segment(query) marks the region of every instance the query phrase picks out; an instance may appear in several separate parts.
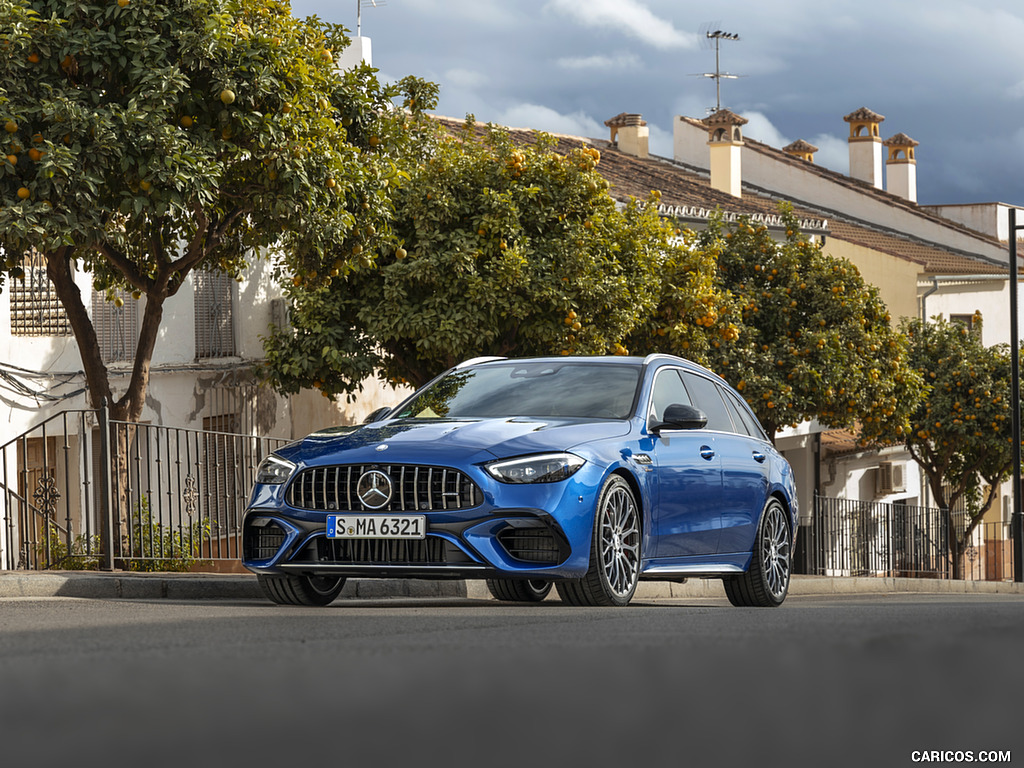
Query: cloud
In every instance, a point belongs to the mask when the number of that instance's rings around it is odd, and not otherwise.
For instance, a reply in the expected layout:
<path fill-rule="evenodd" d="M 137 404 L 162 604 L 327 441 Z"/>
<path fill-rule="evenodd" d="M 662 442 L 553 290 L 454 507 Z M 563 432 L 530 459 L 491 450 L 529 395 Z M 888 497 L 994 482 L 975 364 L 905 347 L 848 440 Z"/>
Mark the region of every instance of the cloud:
<path fill-rule="evenodd" d="M 744 136 L 776 148 L 780 148 L 790 143 L 763 113 L 743 111 L 741 115 L 749 121 L 741 130 Z"/>
<path fill-rule="evenodd" d="M 488 78 L 486 74 L 479 70 L 470 70 L 458 68 L 454 68 L 445 72 L 445 82 L 454 87 L 470 90 L 472 90 L 484 85 L 488 82 Z"/>
<path fill-rule="evenodd" d="M 643 66 L 640 58 L 634 54 L 628 53 L 620 53 L 614 56 L 596 55 L 584 57 L 567 57 L 558 59 L 556 64 L 563 69 L 592 71 L 611 70 L 637 69 Z"/>
<path fill-rule="evenodd" d="M 637 0 L 551 0 L 544 8 L 568 16 L 586 26 L 610 28 L 620 30 L 657 48 L 666 49 L 696 49 L 699 42 L 695 34 L 682 32 L 676 29 L 671 21 L 659 18 Z"/>
<path fill-rule="evenodd" d="M 496 123 L 511 127 L 529 128 L 541 131 L 591 138 L 603 136 L 607 130 L 601 123 L 581 111 L 570 114 L 562 114 L 553 109 L 535 104 L 523 103 L 507 109 L 495 119 Z"/>

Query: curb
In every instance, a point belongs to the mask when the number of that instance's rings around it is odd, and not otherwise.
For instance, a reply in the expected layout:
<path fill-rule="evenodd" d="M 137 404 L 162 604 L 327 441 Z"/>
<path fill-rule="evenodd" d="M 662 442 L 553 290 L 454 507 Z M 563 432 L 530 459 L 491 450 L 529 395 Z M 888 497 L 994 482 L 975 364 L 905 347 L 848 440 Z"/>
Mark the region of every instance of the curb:
<path fill-rule="evenodd" d="M 47 572 L 0 572 L 0 598 L 70 597 L 100 599 L 265 599 L 253 574 Z M 927 594 L 1007 594 L 1024 595 L 1024 584 L 1009 582 L 967 581 L 881 577 L 824 577 L 795 575 L 790 584 L 789 595 L 839 595 L 908 593 Z M 484 581 L 409 579 L 349 579 L 340 597 L 351 599 L 436 598 L 493 599 Z M 719 579 L 692 579 L 685 583 L 641 582 L 634 598 L 640 600 L 711 598 L 725 599 L 724 587 Z"/>

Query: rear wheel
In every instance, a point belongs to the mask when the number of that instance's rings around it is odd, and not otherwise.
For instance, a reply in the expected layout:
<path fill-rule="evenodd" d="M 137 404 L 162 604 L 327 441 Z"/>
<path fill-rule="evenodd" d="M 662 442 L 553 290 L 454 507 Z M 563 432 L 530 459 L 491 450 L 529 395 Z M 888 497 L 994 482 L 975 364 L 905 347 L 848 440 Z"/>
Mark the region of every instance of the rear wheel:
<path fill-rule="evenodd" d="M 346 577 L 326 576 L 302 576 L 258 574 L 257 579 L 263 594 L 274 603 L 285 605 L 326 606 L 337 598 L 345 585 Z"/>
<path fill-rule="evenodd" d="M 791 531 L 785 510 L 777 499 L 771 499 L 764 512 L 755 542 L 750 568 L 742 575 L 725 579 L 724 584 L 727 596 L 734 606 L 749 607 L 776 607 L 782 604 L 788 592 L 791 572 Z"/>
<path fill-rule="evenodd" d="M 613 475 L 606 482 L 599 496 L 591 545 L 589 570 L 583 578 L 558 582 L 556 587 L 562 600 L 572 605 L 607 606 L 624 606 L 628 604 L 636 590 L 639 576 L 641 536 L 640 511 L 630 486 L 621 476 Z"/>
<path fill-rule="evenodd" d="M 542 602 L 549 594 L 553 585 L 549 581 L 537 580 L 488 579 L 486 583 L 489 591 L 496 600 L 514 602 Z"/>

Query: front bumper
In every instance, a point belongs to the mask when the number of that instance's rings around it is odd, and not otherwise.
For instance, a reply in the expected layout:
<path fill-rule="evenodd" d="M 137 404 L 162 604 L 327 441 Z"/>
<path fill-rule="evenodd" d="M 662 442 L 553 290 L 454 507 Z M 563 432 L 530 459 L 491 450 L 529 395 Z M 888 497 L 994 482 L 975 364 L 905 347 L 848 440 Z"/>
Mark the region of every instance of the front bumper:
<path fill-rule="evenodd" d="M 423 540 L 357 539 L 327 539 L 326 512 L 289 507 L 283 488 L 271 495 L 257 489 L 253 496 L 255 504 L 247 511 L 243 525 L 243 564 L 253 572 L 374 577 L 449 578 L 579 578 L 587 572 L 596 491 L 600 486 L 600 472 L 592 465 L 559 483 L 528 485 L 501 484 L 481 474 L 474 477 L 482 492 L 482 502 L 470 509 L 426 512 L 427 532 Z M 357 514 L 373 514 L 360 509 Z"/>

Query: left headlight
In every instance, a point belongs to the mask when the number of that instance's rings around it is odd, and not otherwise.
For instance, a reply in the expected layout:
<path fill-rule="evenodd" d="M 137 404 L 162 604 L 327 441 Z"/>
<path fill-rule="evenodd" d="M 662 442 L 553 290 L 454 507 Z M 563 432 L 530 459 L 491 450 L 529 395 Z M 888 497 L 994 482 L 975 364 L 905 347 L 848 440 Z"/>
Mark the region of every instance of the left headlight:
<path fill-rule="evenodd" d="M 296 465 L 278 456 L 271 454 L 266 457 L 260 464 L 257 470 L 255 482 L 259 484 L 282 484 L 286 482 L 296 467 Z"/>
<path fill-rule="evenodd" d="M 486 465 L 487 472 L 496 479 L 505 483 L 549 483 L 561 481 L 573 475 L 586 461 L 582 458 L 570 453 L 551 453 L 498 461 Z"/>

